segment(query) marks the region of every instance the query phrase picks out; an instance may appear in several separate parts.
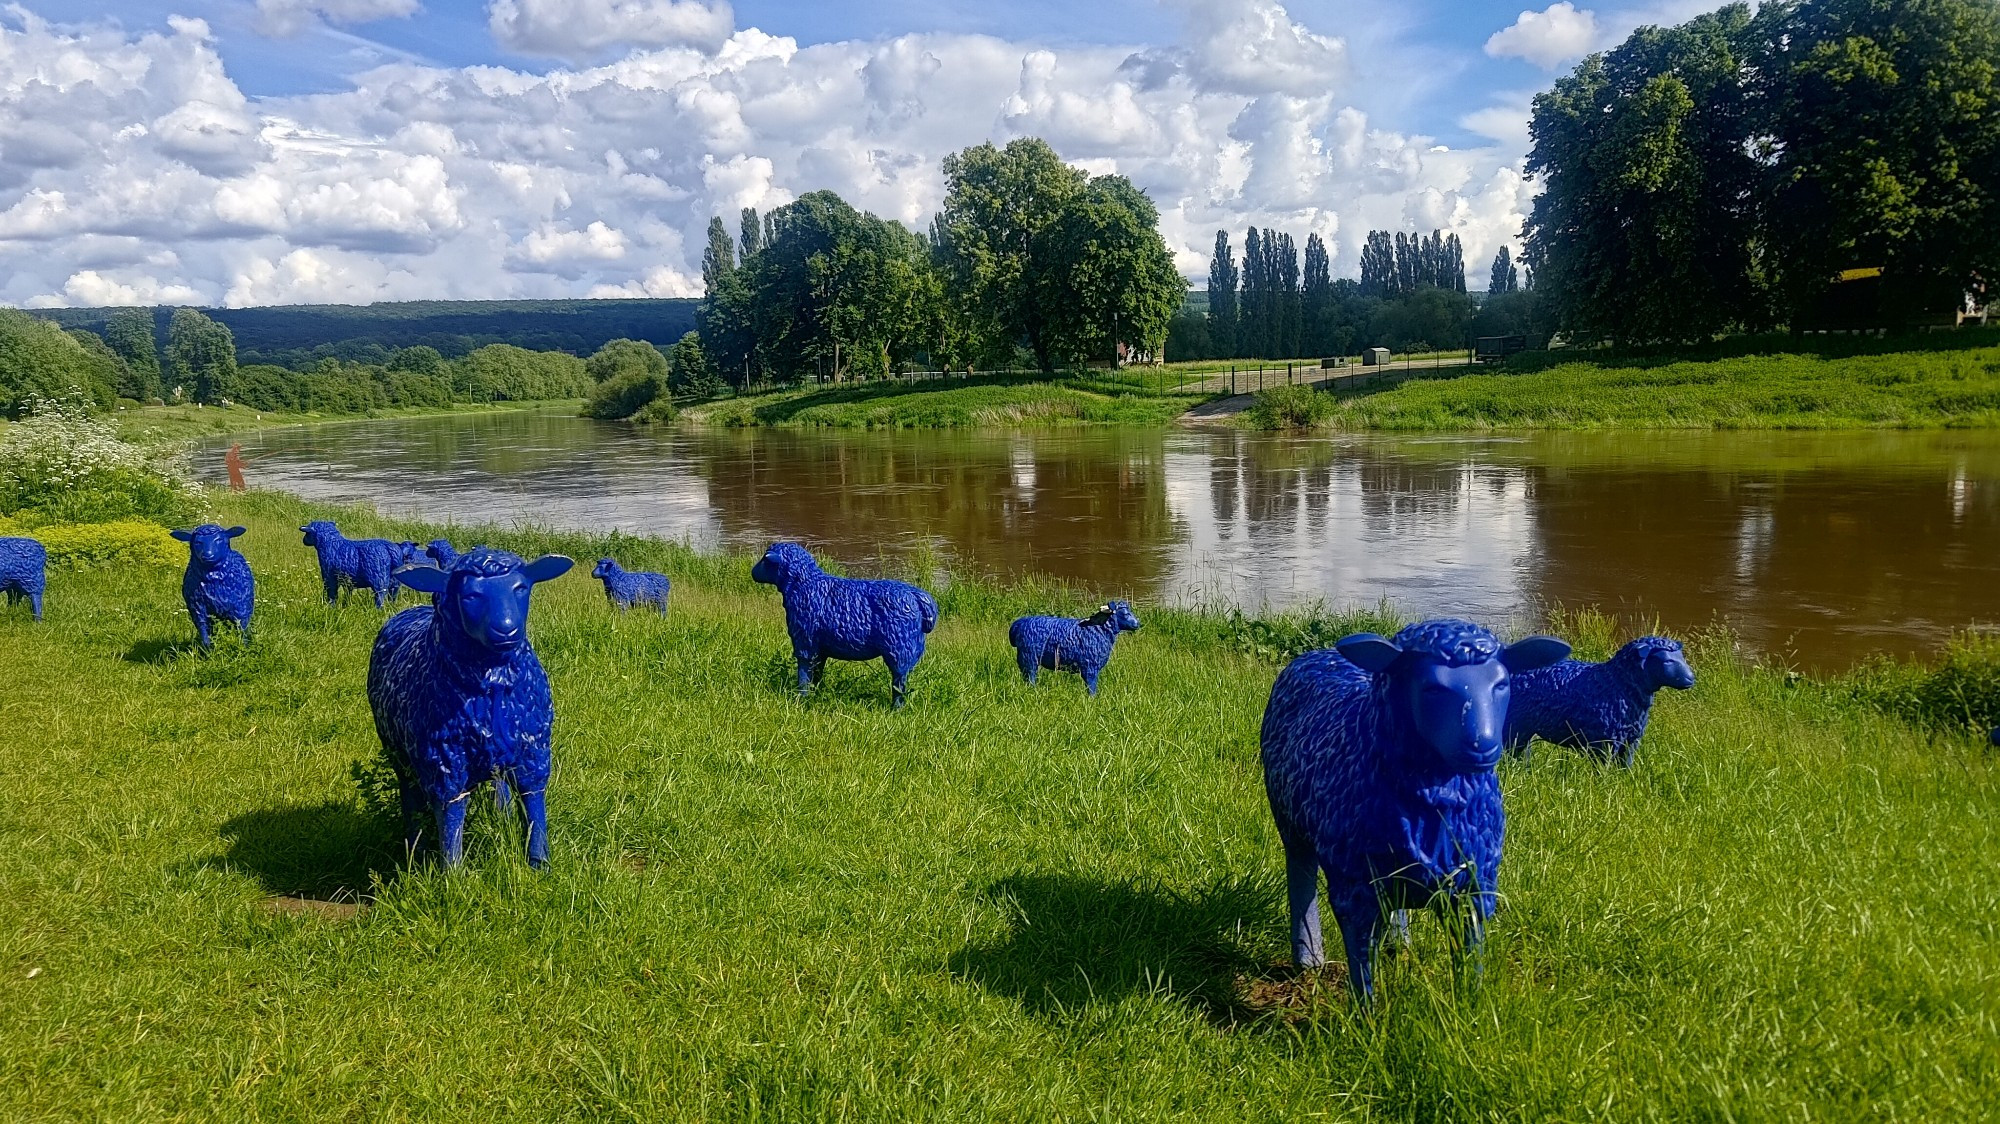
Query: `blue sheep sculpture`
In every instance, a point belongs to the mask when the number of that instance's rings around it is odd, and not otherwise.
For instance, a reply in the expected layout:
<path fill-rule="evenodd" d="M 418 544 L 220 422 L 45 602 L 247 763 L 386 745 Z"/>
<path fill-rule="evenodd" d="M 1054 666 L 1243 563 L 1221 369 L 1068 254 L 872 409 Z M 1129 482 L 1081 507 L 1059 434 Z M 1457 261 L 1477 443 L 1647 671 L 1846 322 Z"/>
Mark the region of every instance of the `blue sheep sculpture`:
<path fill-rule="evenodd" d="M 1680 643 L 1664 637 L 1648 636 L 1629 641 L 1609 660 L 1599 664 L 1569 659 L 1546 668 L 1521 674 L 1513 680 L 1506 730 L 1507 749 L 1527 759 L 1533 737 L 1568 747 L 1629 767 L 1647 726 L 1654 693 L 1663 688 L 1686 690 L 1697 681 Z"/>
<path fill-rule="evenodd" d="M 397 771 L 407 845 L 413 852 L 420 838 L 419 815 L 426 810 L 434 817 L 442 856 L 448 866 L 461 861 L 466 801 L 473 787 L 491 779 L 500 807 L 511 810 L 510 783 L 518 794 L 528 822 L 527 857 L 534 866 L 546 865 L 548 855 L 545 792 L 551 769 L 552 697 L 548 678 L 529 641 L 525 628 L 533 586 L 567 573 L 573 561 L 555 554 L 527 562 L 510 552 L 477 547 L 457 559 L 449 571 L 421 565 L 396 571 L 397 581 L 432 596 L 435 604 L 402 610 L 382 625 L 371 654 L 366 687 L 378 735 Z"/>
<path fill-rule="evenodd" d="M 255 595 L 254 576 L 246 558 L 233 548 L 233 540 L 247 532 L 243 526 L 226 528 L 210 523 L 188 530 L 172 530 L 171 536 L 188 544 L 190 557 L 182 581 L 183 599 L 203 650 L 212 648 L 211 625 L 218 620 L 233 623 L 247 641 L 250 637 Z"/>
<path fill-rule="evenodd" d="M 1141 625 L 1128 601 L 1116 600 L 1106 603 L 1095 615 L 1081 619 L 1052 616 L 1029 616 L 1016 619 L 1009 628 L 1009 641 L 1016 651 L 1018 666 L 1029 685 L 1037 682 L 1039 668 L 1080 673 L 1090 696 L 1096 695 L 1099 678 L 1110 657 L 1119 632 L 1140 630 Z"/>
<path fill-rule="evenodd" d="M 34 621 L 43 620 L 43 601 L 46 585 L 46 549 L 38 540 L 22 537 L 0 537 L 0 592 L 4 592 L 10 607 L 24 598 L 29 601 Z"/>
<path fill-rule="evenodd" d="M 640 571 L 625 571 L 612 558 L 601 558 L 593 567 L 592 576 L 602 581 L 608 601 L 615 607 L 628 610 L 641 605 L 653 606 L 662 616 L 667 612 L 671 586 L 669 578 L 663 574 Z"/>
<path fill-rule="evenodd" d="M 436 539 L 429 542 L 424 549 L 424 553 L 440 568 L 449 570 L 455 562 L 459 555 L 451 542 L 445 539 Z"/>
<path fill-rule="evenodd" d="M 1996 747 L 2000 747 L 2000 727 L 1996 727 L 1989 733 L 1989 740 L 1992 745 Z"/>
<path fill-rule="evenodd" d="M 752 568 L 752 580 L 775 586 L 781 594 L 797 666 L 798 688 L 802 697 L 822 678 L 827 658 L 854 661 L 882 659 L 892 676 L 892 708 L 901 708 L 906 702 L 908 677 L 924 653 L 925 636 L 937 626 L 938 606 L 929 593 L 901 581 L 839 578 L 825 573 L 808 551 L 793 542 L 774 543 Z"/>
<path fill-rule="evenodd" d="M 1466 621 L 1444 619 L 1409 625 L 1390 640 L 1371 634 L 1353 634 L 1329 649 L 1305 653 L 1286 666 L 1273 687 L 1260 734 L 1268 800 L 1285 850 L 1293 957 L 1301 969 L 1325 962 L 1318 908 L 1318 875 L 1322 870 L 1346 951 L 1352 994 L 1366 1003 L 1373 995 L 1372 957 L 1386 914 L 1423 905 L 1470 907 L 1466 946 L 1476 951 L 1495 906 L 1505 816 L 1494 768 L 1502 753 L 1509 678 L 1567 657 L 1569 645 L 1551 637 L 1533 637 L 1504 648 L 1490 632 Z"/>
<path fill-rule="evenodd" d="M 301 527 L 305 544 L 316 550 L 325 596 L 329 604 L 338 604 L 348 589 L 371 589 L 378 610 L 398 596 L 400 588 L 392 573 L 410 559 L 404 544 L 378 539 L 346 539 L 331 520 L 315 520 Z"/>

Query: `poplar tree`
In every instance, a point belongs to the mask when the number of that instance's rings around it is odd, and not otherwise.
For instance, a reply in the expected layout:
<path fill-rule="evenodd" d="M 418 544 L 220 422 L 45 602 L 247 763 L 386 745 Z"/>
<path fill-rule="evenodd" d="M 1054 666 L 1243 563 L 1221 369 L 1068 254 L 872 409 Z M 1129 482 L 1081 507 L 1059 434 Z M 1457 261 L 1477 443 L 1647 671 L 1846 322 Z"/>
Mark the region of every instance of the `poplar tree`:
<path fill-rule="evenodd" d="M 1227 230 L 1217 230 L 1208 277 L 1208 326 L 1211 351 L 1219 357 L 1233 357 L 1236 353 L 1235 347 L 1238 323 L 1237 290 L 1239 276 Z"/>

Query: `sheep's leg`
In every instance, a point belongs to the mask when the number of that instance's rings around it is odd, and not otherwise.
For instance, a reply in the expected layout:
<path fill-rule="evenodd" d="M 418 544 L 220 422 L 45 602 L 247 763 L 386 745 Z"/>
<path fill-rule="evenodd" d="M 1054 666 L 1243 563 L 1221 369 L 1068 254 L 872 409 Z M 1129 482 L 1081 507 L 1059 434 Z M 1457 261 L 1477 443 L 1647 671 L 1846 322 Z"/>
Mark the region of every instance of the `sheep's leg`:
<path fill-rule="evenodd" d="M 43 618 L 43 594 L 38 591 L 29 594 L 33 620 L 39 623 Z"/>
<path fill-rule="evenodd" d="M 810 679 L 812 684 L 816 686 L 823 681 L 827 665 L 827 657 L 822 655 L 814 658 L 812 662 Z"/>
<path fill-rule="evenodd" d="M 449 802 L 439 807 L 437 813 L 441 854 L 446 867 L 458 866 L 462 859 L 463 830 L 467 806 L 467 793 L 461 793 Z"/>
<path fill-rule="evenodd" d="M 527 842 L 527 858 L 532 866 L 539 869 L 547 865 L 549 855 L 545 805 L 545 789 L 530 791 L 523 790 L 520 795 L 525 809 L 528 829 Z"/>
<path fill-rule="evenodd" d="M 807 696 L 814 681 L 813 668 L 815 661 L 810 655 L 798 651 L 795 655 L 797 666 L 797 675 L 798 695 L 802 698 Z"/>
<path fill-rule="evenodd" d="M 1082 672 L 1088 695 L 1093 697 L 1097 694 L 1099 671 L 1086 669 Z"/>
<path fill-rule="evenodd" d="M 204 607 L 194 604 L 190 609 L 190 614 L 196 629 L 199 644 L 202 649 L 207 650 L 212 649 L 212 641 L 209 615 Z"/>
<path fill-rule="evenodd" d="M 426 810 L 426 804 L 417 786 L 409 780 L 399 776 L 399 793 L 406 854 L 413 858 L 421 843 L 421 817 Z"/>
<path fill-rule="evenodd" d="M 883 661 L 892 674 L 892 710 L 901 709 L 907 701 L 907 680 L 911 669 L 893 662 L 886 656 Z"/>
<path fill-rule="evenodd" d="M 1372 958 L 1383 913 L 1371 890 L 1365 888 L 1360 894 L 1351 894 L 1334 903 L 1336 918 L 1340 927 L 1348 965 L 1350 993 L 1365 1007 L 1373 1001 Z"/>
<path fill-rule="evenodd" d="M 1293 960 L 1298 969 L 1311 969 L 1321 967 L 1325 961 L 1319 903 L 1319 860 L 1310 843 L 1296 842 L 1287 836 L 1284 840 Z"/>
<path fill-rule="evenodd" d="M 509 775 L 503 771 L 498 771 L 493 774 L 494 798 L 496 811 L 504 816 L 509 814 L 512 809 L 512 794 L 510 786 Z"/>
<path fill-rule="evenodd" d="M 339 604 L 341 589 L 336 577 L 323 571 L 322 576 L 323 588 L 328 604 L 335 605 Z"/>
<path fill-rule="evenodd" d="M 1621 767 L 1628 769 L 1632 767 L 1636 750 L 1637 741 L 1636 739 L 1620 743 L 1614 743 L 1618 762 Z"/>

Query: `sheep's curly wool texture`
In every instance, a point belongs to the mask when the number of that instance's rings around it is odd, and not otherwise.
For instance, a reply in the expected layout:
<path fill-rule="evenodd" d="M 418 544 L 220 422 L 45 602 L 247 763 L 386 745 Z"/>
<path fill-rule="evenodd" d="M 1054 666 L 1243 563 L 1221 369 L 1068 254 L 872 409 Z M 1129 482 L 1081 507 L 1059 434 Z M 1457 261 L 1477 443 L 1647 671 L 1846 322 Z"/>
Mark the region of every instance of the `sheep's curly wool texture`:
<path fill-rule="evenodd" d="M 929 593 L 901 581 L 839 578 L 824 572 L 808 551 L 794 543 L 777 543 L 752 567 L 753 580 L 779 588 L 798 667 L 798 686 L 802 695 L 822 676 L 826 659 L 861 661 L 881 658 L 892 675 L 893 705 L 901 707 L 906 697 L 907 677 L 924 653 L 925 637 L 937 624 L 938 606 Z"/>
<path fill-rule="evenodd" d="M 302 527 L 305 545 L 315 548 L 327 602 L 337 603 L 346 589 L 371 589 L 377 609 L 398 596 L 400 588 L 393 576 L 395 569 L 409 561 L 414 551 L 405 551 L 406 544 L 379 539 L 347 539 L 329 520 L 316 520 Z"/>
<path fill-rule="evenodd" d="M 38 540 L 22 537 L 0 537 L 0 592 L 5 592 L 8 605 L 16 604 L 25 597 L 30 603 L 33 619 L 40 622 L 43 616 L 43 598 L 46 586 L 46 549 Z"/>
<path fill-rule="evenodd" d="M 1513 677 L 1506 732 L 1508 750 L 1525 754 L 1534 737 L 1630 766 L 1638 743 L 1646 730 L 1655 693 L 1663 687 L 1685 687 L 1693 684 L 1680 643 L 1664 637 L 1648 636 L 1632 640 L 1604 663 L 1592 663 L 1573 659 Z M 1685 683 L 1655 673 L 1662 663 L 1688 670 Z"/>
<path fill-rule="evenodd" d="M 672 583 L 666 575 L 651 572 L 623 570 L 612 558 L 599 559 L 591 574 L 603 582 L 607 598 L 611 604 L 621 609 L 631 609 L 642 605 L 653 606 L 661 615 L 667 612 Z"/>
<path fill-rule="evenodd" d="M 1260 734 L 1268 798 L 1286 851 L 1291 888 L 1295 956 L 1303 967 L 1320 963 L 1316 865 L 1325 872 L 1330 903 L 1340 924 L 1356 994 L 1369 994 L 1374 936 L 1384 911 L 1429 905 L 1439 893 L 1470 902 L 1479 923 L 1493 913 L 1504 831 L 1502 796 L 1490 762 L 1482 768 L 1456 768 L 1441 759 L 1419 736 L 1399 681 L 1404 663 L 1373 675 L 1331 648 L 1305 653 L 1286 666 L 1273 687 Z M 1410 664 L 1426 659 L 1447 667 L 1463 667 L 1499 657 L 1501 646 L 1487 630 L 1463 621 L 1431 621 L 1407 627 L 1393 639 Z"/>
<path fill-rule="evenodd" d="M 437 539 L 429 541 L 423 552 L 441 568 L 449 570 L 460 555 L 451 542 L 445 539 Z"/>
<path fill-rule="evenodd" d="M 448 573 L 421 566 L 402 572 L 411 582 L 430 580 L 436 605 L 404 609 L 385 622 L 372 648 L 366 687 L 378 734 L 402 781 L 406 821 L 425 805 L 438 817 L 440 840 L 448 863 L 458 859 L 465 798 L 477 784 L 491 780 L 504 804 L 509 783 L 520 790 L 529 815 L 529 857 L 536 863 L 546 860 L 546 830 L 541 797 L 550 776 L 553 706 L 549 680 L 525 633 L 528 588 L 512 591 L 477 579 L 505 579 L 531 569 L 517 555 L 478 547 L 456 559 Z M 516 638 L 498 647 L 485 637 L 494 626 Z M 514 614 L 493 626 L 496 611 Z M 514 596 L 511 608 L 498 602 Z"/>
<path fill-rule="evenodd" d="M 190 557 L 182 579 L 183 600 L 203 649 L 212 647 L 212 624 L 219 621 L 233 623 L 247 640 L 250 634 L 255 595 L 254 576 L 246 558 L 232 547 L 232 539 L 244 533 L 242 526 L 227 529 L 215 524 L 203 524 L 190 531 L 175 531 L 173 536 L 188 542 Z"/>
<path fill-rule="evenodd" d="M 1053 616 L 1029 616 L 1016 619 L 1009 628 L 1009 642 L 1015 649 L 1019 668 L 1030 685 L 1036 682 L 1040 668 L 1076 672 L 1083 677 L 1089 695 L 1096 695 L 1099 678 L 1111 655 L 1119 632 L 1136 630 L 1141 626 L 1128 601 L 1112 601 L 1088 618 L 1078 619 Z"/>

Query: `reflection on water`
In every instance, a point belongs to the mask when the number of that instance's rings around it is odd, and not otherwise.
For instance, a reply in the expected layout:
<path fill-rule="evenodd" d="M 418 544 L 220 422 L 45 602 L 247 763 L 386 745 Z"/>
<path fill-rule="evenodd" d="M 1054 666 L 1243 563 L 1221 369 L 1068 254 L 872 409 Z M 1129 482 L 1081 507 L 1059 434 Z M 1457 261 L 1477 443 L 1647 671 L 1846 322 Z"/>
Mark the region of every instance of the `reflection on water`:
<path fill-rule="evenodd" d="M 1256 607 L 1391 600 L 1408 610 L 1507 621 L 1554 602 L 1597 606 L 1680 629 L 1726 619 L 1754 646 L 1819 666 L 1842 665 L 1869 651 L 1927 651 L 1951 629 L 2000 620 L 2000 433 L 1720 434 L 1570 434 L 1507 438 L 1286 438 L 1224 431 L 874 432 L 723 431 L 655 433 L 549 414 L 497 413 L 448 418 L 340 424 L 263 433 L 245 441 L 251 482 L 328 500 L 370 500 L 385 510 L 462 523 L 515 522 L 655 534 L 707 547 L 758 549 L 773 538 L 798 538 L 863 570 L 922 546 L 960 568 L 1001 576 L 1040 571 L 1110 593 Z M 222 480 L 222 446 L 203 452 L 203 472 Z"/>

